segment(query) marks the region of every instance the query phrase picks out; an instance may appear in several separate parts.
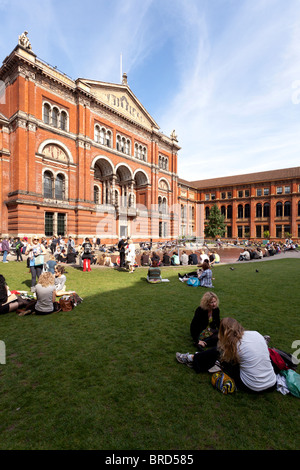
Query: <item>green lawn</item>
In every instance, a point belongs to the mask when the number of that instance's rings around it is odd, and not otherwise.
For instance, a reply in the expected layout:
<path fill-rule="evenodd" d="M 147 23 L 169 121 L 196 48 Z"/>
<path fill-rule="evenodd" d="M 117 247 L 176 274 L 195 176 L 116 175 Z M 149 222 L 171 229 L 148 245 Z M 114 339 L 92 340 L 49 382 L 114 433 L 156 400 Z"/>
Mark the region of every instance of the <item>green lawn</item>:
<path fill-rule="evenodd" d="M 179 282 L 177 275 L 182 269 L 163 268 L 163 276 L 171 282 L 153 286 L 146 282 L 146 269 L 139 268 L 132 274 L 109 269 L 94 269 L 90 274 L 67 266 L 67 287 L 75 290 L 85 301 L 71 312 L 54 314 L 44 317 L 35 316 L 19 317 L 14 313 L 0 316 L 0 339 L 6 344 L 6 364 L 0 366 L 1 403 L 0 408 L 0 449 L 73 449 L 134 450 L 285 449 L 299 449 L 299 399 L 276 392 L 254 396 L 241 392 L 225 396 L 211 386 L 209 373 L 198 375 L 192 370 L 176 362 L 175 352 L 194 352 L 189 332 L 190 321 L 204 291 Z M 256 263 L 243 263 L 235 265 L 235 270 L 230 270 L 228 265 L 214 267 L 215 290 L 220 299 L 221 317 L 234 316 L 248 329 L 254 329 L 271 336 L 271 345 L 290 352 L 293 340 L 300 339 L 299 312 L 299 260 L 287 259 Z M 1 271 L 11 289 L 28 289 L 31 280 L 25 262 L 1 265 Z"/>

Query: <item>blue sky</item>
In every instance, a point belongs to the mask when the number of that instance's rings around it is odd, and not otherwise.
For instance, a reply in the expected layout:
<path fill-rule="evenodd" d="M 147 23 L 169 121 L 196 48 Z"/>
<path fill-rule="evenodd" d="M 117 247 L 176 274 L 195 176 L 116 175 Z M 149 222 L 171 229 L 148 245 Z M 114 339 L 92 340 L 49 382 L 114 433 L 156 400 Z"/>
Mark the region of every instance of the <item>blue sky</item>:
<path fill-rule="evenodd" d="M 116 83 L 120 82 L 120 57 L 122 53 L 122 70 L 127 73 L 129 86 L 167 136 L 175 129 L 182 149 L 179 153 L 178 166 L 179 177 L 191 181 L 209 178 L 298 166 L 300 153 L 300 0 L 84 0 L 0 0 L 0 61 L 2 62 L 15 46 L 21 33 L 26 29 L 34 52 L 39 57 L 75 79 L 81 77 Z"/>

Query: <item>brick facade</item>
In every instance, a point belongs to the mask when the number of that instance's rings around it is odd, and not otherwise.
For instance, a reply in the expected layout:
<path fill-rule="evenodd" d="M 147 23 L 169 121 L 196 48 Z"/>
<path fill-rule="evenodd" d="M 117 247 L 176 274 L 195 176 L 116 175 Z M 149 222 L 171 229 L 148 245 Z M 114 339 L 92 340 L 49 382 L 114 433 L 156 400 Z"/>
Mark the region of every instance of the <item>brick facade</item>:
<path fill-rule="evenodd" d="M 0 235 L 18 236 L 71 235 L 80 240 L 85 237 L 99 236 L 103 243 L 114 242 L 122 235 L 130 235 L 135 241 L 173 239 L 183 235 L 203 237 L 205 219 L 212 205 L 216 203 L 226 217 L 227 238 L 246 237 L 259 240 L 268 229 L 271 239 L 283 238 L 288 231 L 295 238 L 300 238 L 300 168 L 281 170 L 207 180 L 188 182 L 178 178 L 177 163 L 179 147 L 175 131 L 168 137 L 159 131 L 159 127 L 130 89 L 125 73 L 121 85 L 79 78 L 75 81 L 38 58 L 30 49 L 19 44 L 3 62 L 0 72 L 3 93 L 0 98 Z"/>

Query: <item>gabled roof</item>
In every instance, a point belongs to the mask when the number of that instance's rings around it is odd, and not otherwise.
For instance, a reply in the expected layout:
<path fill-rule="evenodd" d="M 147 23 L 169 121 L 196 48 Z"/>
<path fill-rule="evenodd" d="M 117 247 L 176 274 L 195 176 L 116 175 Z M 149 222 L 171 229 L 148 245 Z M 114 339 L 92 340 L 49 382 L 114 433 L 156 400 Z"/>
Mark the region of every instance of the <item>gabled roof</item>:
<path fill-rule="evenodd" d="M 200 189 L 234 185 L 243 184 L 257 183 L 267 181 L 274 181 L 283 179 L 290 178 L 300 177 L 300 167 L 294 167 L 292 168 L 282 169 L 266 171 L 248 174 L 229 176 L 224 177 L 193 181 L 189 182 L 190 186 Z M 183 179 L 183 184 L 187 183 Z"/>
<path fill-rule="evenodd" d="M 159 126 L 147 111 L 131 90 L 127 83 L 127 80 L 121 84 L 117 84 L 87 79 L 80 78 L 75 82 L 80 82 L 89 87 L 89 93 L 93 94 L 96 98 L 96 99 L 113 108 L 119 113 L 145 127 L 158 130 Z"/>

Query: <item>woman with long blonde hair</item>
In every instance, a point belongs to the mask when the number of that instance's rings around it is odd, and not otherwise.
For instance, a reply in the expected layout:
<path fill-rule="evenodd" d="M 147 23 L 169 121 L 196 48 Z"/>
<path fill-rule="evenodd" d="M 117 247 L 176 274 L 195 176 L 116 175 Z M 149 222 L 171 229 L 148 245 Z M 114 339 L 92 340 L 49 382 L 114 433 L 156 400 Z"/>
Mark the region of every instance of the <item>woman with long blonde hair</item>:
<path fill-rule="evenodd" d="M 219 301 L 218 297 L 215 293 L 208 291 L 202 296 L 199 307 L 195 311 L 190 327 L 190 332 L 195 346 L 200 349 L 209 346 L 216 346 L 218 339 L 218 330 L 220 323 L 220 318 Z"/>
<path fill-rule="evenodd" d="M 243 327 L 238 321 L 233 318 L 223 318 L 220 324 L 218 348 L 220 353 L 220 360 L 224 367 L 227 374 L 234 379 L 239 388 L 247 391 L 254 392 L 271 391 L 275 389 L 276 385 L 276 376 L 271 361 L 267 343 L 265 339 L 259 332 L 246 330 Z"/>

